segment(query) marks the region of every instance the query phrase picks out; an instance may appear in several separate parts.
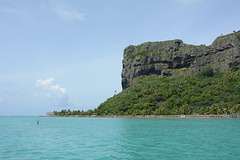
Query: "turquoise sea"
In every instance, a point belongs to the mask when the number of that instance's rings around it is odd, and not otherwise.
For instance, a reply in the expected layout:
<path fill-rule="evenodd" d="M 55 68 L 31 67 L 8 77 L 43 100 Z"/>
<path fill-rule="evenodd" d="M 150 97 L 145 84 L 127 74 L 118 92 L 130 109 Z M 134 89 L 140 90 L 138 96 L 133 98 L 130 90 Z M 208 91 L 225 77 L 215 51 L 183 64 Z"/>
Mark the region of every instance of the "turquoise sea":
<path fill-rule="evenodd" d="M 147 159 L 152 160 L 216 160 L 235 160 L 240 159 L 240 120 L 234 119 L 131 119 L 109 118 L 67 118 L 45 117 L 0 117 L 0 160 L 10 159 L 15 160 L 65 160 L 92 160 L 96 159 L 107 160 L 116 159 L 123 160 L 128 159 L 143 160 Z M 36 123 L 39 119 L 39 125 Z"/>

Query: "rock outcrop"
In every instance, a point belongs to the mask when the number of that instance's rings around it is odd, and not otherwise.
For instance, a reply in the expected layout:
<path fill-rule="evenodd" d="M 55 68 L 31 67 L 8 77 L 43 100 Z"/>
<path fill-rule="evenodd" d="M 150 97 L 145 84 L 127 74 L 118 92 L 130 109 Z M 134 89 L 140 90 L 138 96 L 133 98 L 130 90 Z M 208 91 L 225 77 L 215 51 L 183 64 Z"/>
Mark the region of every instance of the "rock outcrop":
<path fill-rule="evenodd" d="M 181 40 L 174 40 L 159 42 L 148 42 L 135 46 L 131 45 L 124 49 L 124 54 L 122 76 L 122 88 L 125 89 L 134 84 L 135 80 L 139 77 L 143 76 L 156 75 L 161 75 L 172 76 L 182 74 L 189 74 L 198 72 L 203 70 L 208 66 L 212 67 L 214 71 L 229 71 L 232 66 L 240 66 L 240 31 L 219 37 L 209 46 L 202 45 L 198 46 L 194 45 L 186 44 Z"/>

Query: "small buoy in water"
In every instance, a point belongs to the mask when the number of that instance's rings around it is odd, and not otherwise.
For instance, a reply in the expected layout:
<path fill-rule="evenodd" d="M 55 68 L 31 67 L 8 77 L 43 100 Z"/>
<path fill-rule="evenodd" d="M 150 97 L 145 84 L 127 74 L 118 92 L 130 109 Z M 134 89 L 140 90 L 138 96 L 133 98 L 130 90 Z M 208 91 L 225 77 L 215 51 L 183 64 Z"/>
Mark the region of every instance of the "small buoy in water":
<path fill-rule="evenodd" d="M 206 119 L 205 121 L 207 121 Z"/>
<path fill-rule="evenodd" d="M 37 124 L 39 124 L 39 120 L 38 119 Z"/>

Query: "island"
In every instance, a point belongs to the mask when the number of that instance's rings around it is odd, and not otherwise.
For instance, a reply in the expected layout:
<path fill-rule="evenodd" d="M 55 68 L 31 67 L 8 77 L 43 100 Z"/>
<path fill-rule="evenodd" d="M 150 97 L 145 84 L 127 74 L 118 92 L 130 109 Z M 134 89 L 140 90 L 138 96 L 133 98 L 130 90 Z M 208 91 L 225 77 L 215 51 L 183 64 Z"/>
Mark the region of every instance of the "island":
<path fill-rule="evenodd" d="M 108 99 L 93 110 L 83 111 L 77 111 L 63 110 L 58 112 L 54 110 L 54 115 L 59 116 L 82 115 L 107 116 L 121 116 L 172 115 L 204 115 L 237 115 L 238 118 L 240 111 L 240 31 L 217 37 L 212 44 L 208 46 L 204 45 L 198 45 L 186 44 L 180 39 L 157 42 L 146 42 L 136 46 L 132 45 L 125 48 L 124 53 L 122 75 L 122 85 L 123 91 Z"/>

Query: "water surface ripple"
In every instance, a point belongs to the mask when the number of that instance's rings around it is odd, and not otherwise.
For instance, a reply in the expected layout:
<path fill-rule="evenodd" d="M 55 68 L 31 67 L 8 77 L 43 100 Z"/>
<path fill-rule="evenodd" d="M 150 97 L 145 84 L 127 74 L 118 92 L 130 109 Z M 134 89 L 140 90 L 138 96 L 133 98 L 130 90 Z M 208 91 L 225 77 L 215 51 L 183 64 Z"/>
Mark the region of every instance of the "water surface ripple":
<path fill-rule="evenodd" d="M 136 119 L 100 118 L 67 118 L 45 117 L 0 117 L 0 159 L 17 160 L 38 160 L 42 159 L 53 160 L 90 160 L 94 159 L 99 160 L 107 160 L 116 159 L 121 160 L 130 159 L 143 160 L 147 159 L 180 160 L 233 160 L 240 159 L 240 120 L 228 119 Z M 41 123 L 37 126 L 37 120 Z"/>

